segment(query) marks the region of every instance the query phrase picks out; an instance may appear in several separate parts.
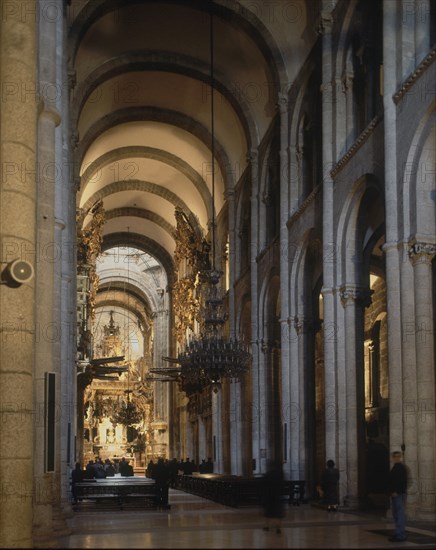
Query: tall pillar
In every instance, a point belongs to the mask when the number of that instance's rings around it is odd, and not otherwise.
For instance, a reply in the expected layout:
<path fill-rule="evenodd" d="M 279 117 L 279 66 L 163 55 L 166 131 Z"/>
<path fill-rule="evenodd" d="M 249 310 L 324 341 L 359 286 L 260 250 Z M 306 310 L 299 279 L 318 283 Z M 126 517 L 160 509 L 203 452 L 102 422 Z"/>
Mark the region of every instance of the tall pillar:
<path fill-rule="evenodd" d="M 60 503 L 60 465 L 61 405 L 60 397 L 61 393 L 59 336 L 60 330 L 60 301 L 59 276 L 55 277 L 55 271 L 59 275 L 58 259 L 56 253 L 57 245 L 61 240 L 54 230 L 60 228 L 55 219 L 55 187 L 60 160 L 56 156 L 56 128 L 60 123 L 61 119 L 57 104 L 57 94 L 49 94 L 48 90 L 57 89 L 57 73 L 56 60 L 57 46 L 56 23 L 49 17 L 39 17 L 39 80 L 42 90 L 47 90 L 40 98 L 40 107 L 38 125 L 38 164 L 40 168 L 38 182 L 37 211 L 37 245 L 44 253 L 36 268 L 36 307 L 37 325 L 42 336 L 37 339 L 35 353 L 36 360 L 35 371 L 35 401 L 47 405 L 46 384 L 47 373 L 53 373 L 55 381 L 54 408 L 58 411 L 53 430 L 54 443 L 53 448 L 53 463 L 49 466 L 47 457 L 50 452 L 45 444 L 48 429 L 44 417 L 35 425 L 35 488 L 39 495 L 34 507 L 34 542 L 38 547 L 56 546 L 54 529 L 63 530 L 59 509 Z M 39 4 L 42 10 L 50 10 L 50 3 L 45 0 L 40 0 Z M 54 523 L 54 512 L 56 508 L 56 520 Z"/>
<path fill-rule="evenodd" d="M 302 412 L 300 404 L 299 383 L 300 372 L 299 353 L 298 318 L 295 316 L 290 318 L 288 326 L 289 328 L 290 342 L 289 351 L 290 359 L 289 382 L 289 390 L 290 408 L 287 417 L 289 424 L 289 443 L 290 465 L 290 479 L 295 480 L 301 479 L 300 474 L 300 437 L 301 433 L 300 426 L 300 421 L 302 417 Z M 291 301 L 290 308 L 292 312 L 293 310 Z"/>
<path fill-rule="evenodd" d="M 213 455 L 212 458 L 214 465 L 213 470 L 215 473 L 219 473 L 223 472 L 222 440 L 221 406 L 222 397 L 221 396 L 221 392 L 212 392 L 212 451 Z"/>
<path fill-rule="evenodd" d="M 286 434 L 288 429 L 288 424 L 285 420 L 285 412 L 289 407 L 289 401 L 290 345 L 288 320 L 289 316 L 289 244 L 288 240 L 289 234 L 287 225 L 290 207 L 289 162 L 289 152 L 288 148 L 289 134 L 288 96 L 280 93 L 278 99 L 278 106 L 280 117 L 280 148 L 279 152 L 280 172 L 280 232 L 279 236 L 280 264 L 280 348 L 278 352 L 280 359 L 280 385 L 277 389 L 280 396 L 280 408 L 275 422 L 279 425 L 281 445 L 280 445 L 282 457 L 284 453 L 283 445 L 288 443 L 284 441 L 284 427 L 286 423 Z"/>
<path fill-rule="evenodd" d="M 335 246 L 333 214 L 334 210 L 334 203 L 333 182 L 330 171 L 333 166 L 334 155 L 333 146 L 334 140 L 333 136 L 334 100 L 332 45 L 332 38 L 331 34 L 333 19 L 331 12 L 331 4 L 326 0 L 325 10 L 322 14 L 322 114 L 323 170 L 323 286 L 322 291 L 324 307 L 324 321 L 323 325 L 324 337 L 325 393 L 325 414 L 326 422 L 325 427 L 326 457 L 337 457 L 339 446 L 337 416 L 336 343 L 336 333 L 334 329 L 336 325 L 335 298 Z"/>
<path fill-rule="evenodd" d="M 417 242 L 412 245 L 409 254 L 413 265 L 414 275 L 416 349 L 416 371 L 417 401 L 415 406 L 417 413 L 418 453 L 418 485 L 419 491 L 418 514 L 421 519 L 436 520 L 435 478 L 436 474 L 435 453 L 436 444 L 435 427 L 435 369 L 434 336 L 434 315 L 431 297 L 435 290 L 432 286 L 432 260 L 436 254 L 436 244 Z"/>
<path fill-rule="evenodd" d="M 346 148 L 347 150 L 351 147 L 354 142 L 354 133 L 355 129 L 354 112 L 353 85 L 354 74 L 351 72 L 347 72 L 345 76 L 343 85 L 345 94 L 346 112 Z"/>
<path fill-rule="evenodd" d="M 17 259 L 29 261 L 34 267 L 37 260 L 36 249 L 36 138 L 37 115 L 36 86 L 36 22 L 34 2 L 22 0 L 14 0 L 4 4 L 0 21 L 0 80 L 3 85 L 4 92 L 0 106 L 0 161 L 2 169 L 2 178 L 0 190 L 0 212 L 1 270 L 9 263 Z M 15 288 L 0 284 L 0 338 L 0 404 L 2 415 L 0 426 L 0 484 L 2 495 L 0 502 L 0 546 L 7 547 L 33 548 L 32 531 L 33 496 L 33 432 L 34 418 L 39 416 L 34 404 L 33 381 L 35 326 L 35 281 L 33 280 Z"/>
<path fill-rule="evenodd" d="M 428 53 L 431 45 L 430 40 L 430 31 L 431 27 L 434 23 L 431 18 L 430 5 L 430 0 L 420 0 L 414 4 L 414 8 L 416 9 L 415 18 L 415 66 L 418 66 Z"/>
<path fill-rule="evenodd" d="M 308 364 L 305 352 L 305 341 L 310 323 L 310 320 L 301 315 L 295 318 L 294 323 L 298 339 L 298 366 L 297 399 L 296 403 L 298 407 L 299 416 L 298 423 L 299 438 L 298 451 L 299 455 L 298 464 L 298 479 L 305 479 L 308 483 L 308 443 L 306 435 L 306 424 L 309 420 L 307 416 L 309 409 L 305 404 L 306 391 L 305 386 L 305 379 L 307 375 L 307 370 Z"/>
<path fill-rule="evenodd" d="M 342 303 L 344 307 L 345 325 L 345 373 L 346 387 L 345 391 L 346 401 L 346 450 L 347 484 L 345 498 L 346 505 L 353 508 L 358 506 L 359 496 L 359 489 L 362 482 L 360 476 L 363 469 L 361 465 L 365 434 L 364 429 L 364 376 L 363 353 L 364 346 L 363 335 L 363 312 L 362 308 L 369 298 L 369 293 L 363 289 L 353 285 L 348 285 L 341 288 L 340 293 Z"/>
<path fill-rule="evenodd" d="M 199 415 L 198 420 L 198 444 L 199 462 L 200 465 L 202 459 L 207 459 L 206 454 L 207 454 L 206 439 L 205 421 L 203 417 Z"/>
<path fill-rule="evenodd" d="M 256 474 L 261 473 L 261 452 L 262 444 L 261 439 L 265 430 L 264 427 L 265 418 L 264 403 L 265 399 L 262 390 L 259 324 L 259 315 L 258 306 L 259 302 L 258 289 L 258 268 L 257 261 L 259 233 L 258 234 L 259 214 L 259 206 L 258 193 L 259 189 L 258 158 L 258 150 L 252 149 L 248 157 L 250 165 L 251 179 L 251 248 L 250 252 L 251 324 L 252 381 L 252 425 L 253 457 L 256 467 L 253 472 Z"/>
<path fill-rule="evenodd" d="M 398 328 L 400 334 L 391 336 L 400 339 L 401 351 L 394 356 L 402 358 L 398 370 L 389 373 L 389 408 L 392 416 L 396 421 L 391 438 L 391 451 L 404 449 L 404 460 L 408 467 L 409 481 L 407 504 L 408 516 L 413 518 L 416 514 L 417 502 L 419 492 L 418 483 L 418 436 L 417 425 L 419 418 L 415 405 L 417 401 L 416 368 L 416 342 L 414 293 L 410 291 L 414 286 L 414 279 L 413 266 L 409 258 L 409 243 L 403 242 L 396 246 L 392 246 L 388 253 L 395 259 L 397 274 L 393 275 L 390 271 L 387 277 L 388 284 L 392 285 L 391 292 L 399 291 L 399 301 L 401 305 L 401 328 Z M 395 304 L 388 304 L 388 312 L 394 310 Z M 388 323 L 388 336 L 391 328 Z M 397 329 L 395 321 L 392 328 Z M 397 281 L 401 282 L 397 290 Z"/>
<path fill-rule="evenodd" d="M 230 412 L 229 416 L 230 440 L 230 449 L 231 471 L 231 475 L 242 475 L 243 452 L 242 427 L 241 392 L 241 386 L 240 382 L 230 382 Z"/>
<path fill-rule="evenodd" d="M 242 424 L 241 419 L 242 415 L 241 404 L 241 396 L 240 383 L 230 383 L 230 401 L 229 405 L 230 409 L 229 421 L 230 437 L 230 451 L 231 473 L 239 476 L 242 472 L 243 449 L 242 444 Z M 233 338 L 237 333 L 236 322 L 235 299 L 234 283 L 235 281 L 235 221 L 235 193 L 233 188 L 227 190 L 226 194 L 228 207 L 229 258 L 229 288 L 228 292 L 230 337 Z"/>

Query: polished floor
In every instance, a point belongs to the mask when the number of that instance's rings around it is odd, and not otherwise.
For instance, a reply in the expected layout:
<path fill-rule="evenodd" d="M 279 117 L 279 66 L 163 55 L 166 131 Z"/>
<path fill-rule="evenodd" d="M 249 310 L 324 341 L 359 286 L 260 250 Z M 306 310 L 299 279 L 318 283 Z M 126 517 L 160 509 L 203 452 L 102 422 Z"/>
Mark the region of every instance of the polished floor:
<path fill-rule="evenodd" d="M 306 504 L 299 507 L 288 506 L 282 524 L 281 533 L 262 530 L 265 524 L 261 509 L 256 507 L 230 508 L 180 491 L 170 490 L 171 511 L 126 510 L 122 511 L 106 510 L 77 510 L 68 521 L 73 534 L 61 540 L 61 548 L 224 548 L 400 548 L 436 548 L 436 526 L 409 522 L 407 528 L 408 542 L 397 543 L 389 542 L 388 538 L 392 532 L 392 522 L 384 517 L 363 513 L 358 514 L 341 511 L 334 513 Z"/>

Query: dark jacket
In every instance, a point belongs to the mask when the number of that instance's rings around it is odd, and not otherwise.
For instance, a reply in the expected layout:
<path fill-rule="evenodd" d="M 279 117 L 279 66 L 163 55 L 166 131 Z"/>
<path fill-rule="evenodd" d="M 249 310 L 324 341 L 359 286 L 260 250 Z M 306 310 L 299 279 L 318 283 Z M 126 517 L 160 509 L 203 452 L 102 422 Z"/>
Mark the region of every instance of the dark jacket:
<path fill-rule="evenodd" d="M 338 484 L 340 476 L 338 468 L 333 467 L 328 467 L 322 472 L 321 486 L 324 492 L 324 500 L 326 504 L 335 505 L 339 504 L 338 491 Z"/>
<path fill-rule="evenodd" d="M 272 468 L 264 475 L 263 479 L 261 500 L 264 508 L 265 516 L 271 518 L 280 518 L 284 517 L 284 511 L 282 495 L 283 495 L 283 482 L 284 478 L 282 468 L 277 466 Z"/>
<path fill-rule="evenodd" d="M 407 470 L 404 464 L 399 462 L 394 464 L 389 474 L 389 489 L 390 493 L 394 492 L 400 494 L 405 494 L 407 491 Z"/>

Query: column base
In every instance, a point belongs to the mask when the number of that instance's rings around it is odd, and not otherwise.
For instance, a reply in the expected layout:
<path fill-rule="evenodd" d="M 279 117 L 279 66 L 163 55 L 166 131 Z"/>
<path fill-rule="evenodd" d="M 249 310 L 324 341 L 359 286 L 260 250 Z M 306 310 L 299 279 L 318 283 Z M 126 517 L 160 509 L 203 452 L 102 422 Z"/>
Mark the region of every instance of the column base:
<path fill-rule="evenodd" d="M 57 507 L 53 509 L 53 521 L 54 537 L 61 537 L 70 535 L 72 532 L 71 528 L 67 525 L 66 516 L 60 508 Z"/>
<path fill-rule="evenodd" d="M 343 504 L 341 507 L 342 509 L 351 511 L 356 510 L 354 511 L 361 510 L 367 508 L 368 503 L 366 499 L 361 498 L 354 495 L 346 495 L 343 500 Z"/>
<path fill-rule="evenodd" d="M 34 532 L 33 537 L 33 548 L 59 548 L 59 544 L 56 536 L 53 531 L 49 530 L 39 530 L 38 532 Z"/>

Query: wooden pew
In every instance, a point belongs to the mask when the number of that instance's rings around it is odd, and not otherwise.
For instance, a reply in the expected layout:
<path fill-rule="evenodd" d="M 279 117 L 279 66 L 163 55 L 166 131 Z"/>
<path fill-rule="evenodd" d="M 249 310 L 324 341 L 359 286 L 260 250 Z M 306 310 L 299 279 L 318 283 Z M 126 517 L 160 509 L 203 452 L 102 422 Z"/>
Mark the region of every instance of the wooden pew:
<path fill-rule="evenodd" d="M 82 481 L 75 484 L 75 489 L 77 501 L 76 505 L 90 503 L 97 503 L 105 501 L 115 503 L 122 511 L 129 504 L 149 508 L 157 508 L 155 481 L 146 478 L 126 477 L 111 477 L 102 479 L 91 479 Z"/>
<path fill-rule="evenodd" d="M 262 477 L 248 477 L 214 474 L 196 474 L 192 475 L 178 475 L 176 482 L 176 488 L 220 503 L 228 506 L 237 507 L 242 505 L 257 504 L 261 504 L 263 481 Z M 288 497 L 288 503 L 297 506 L 304 502 L 305 481 L 301 480 L 296 481 L 284 480 L 282 495 Z"/>

